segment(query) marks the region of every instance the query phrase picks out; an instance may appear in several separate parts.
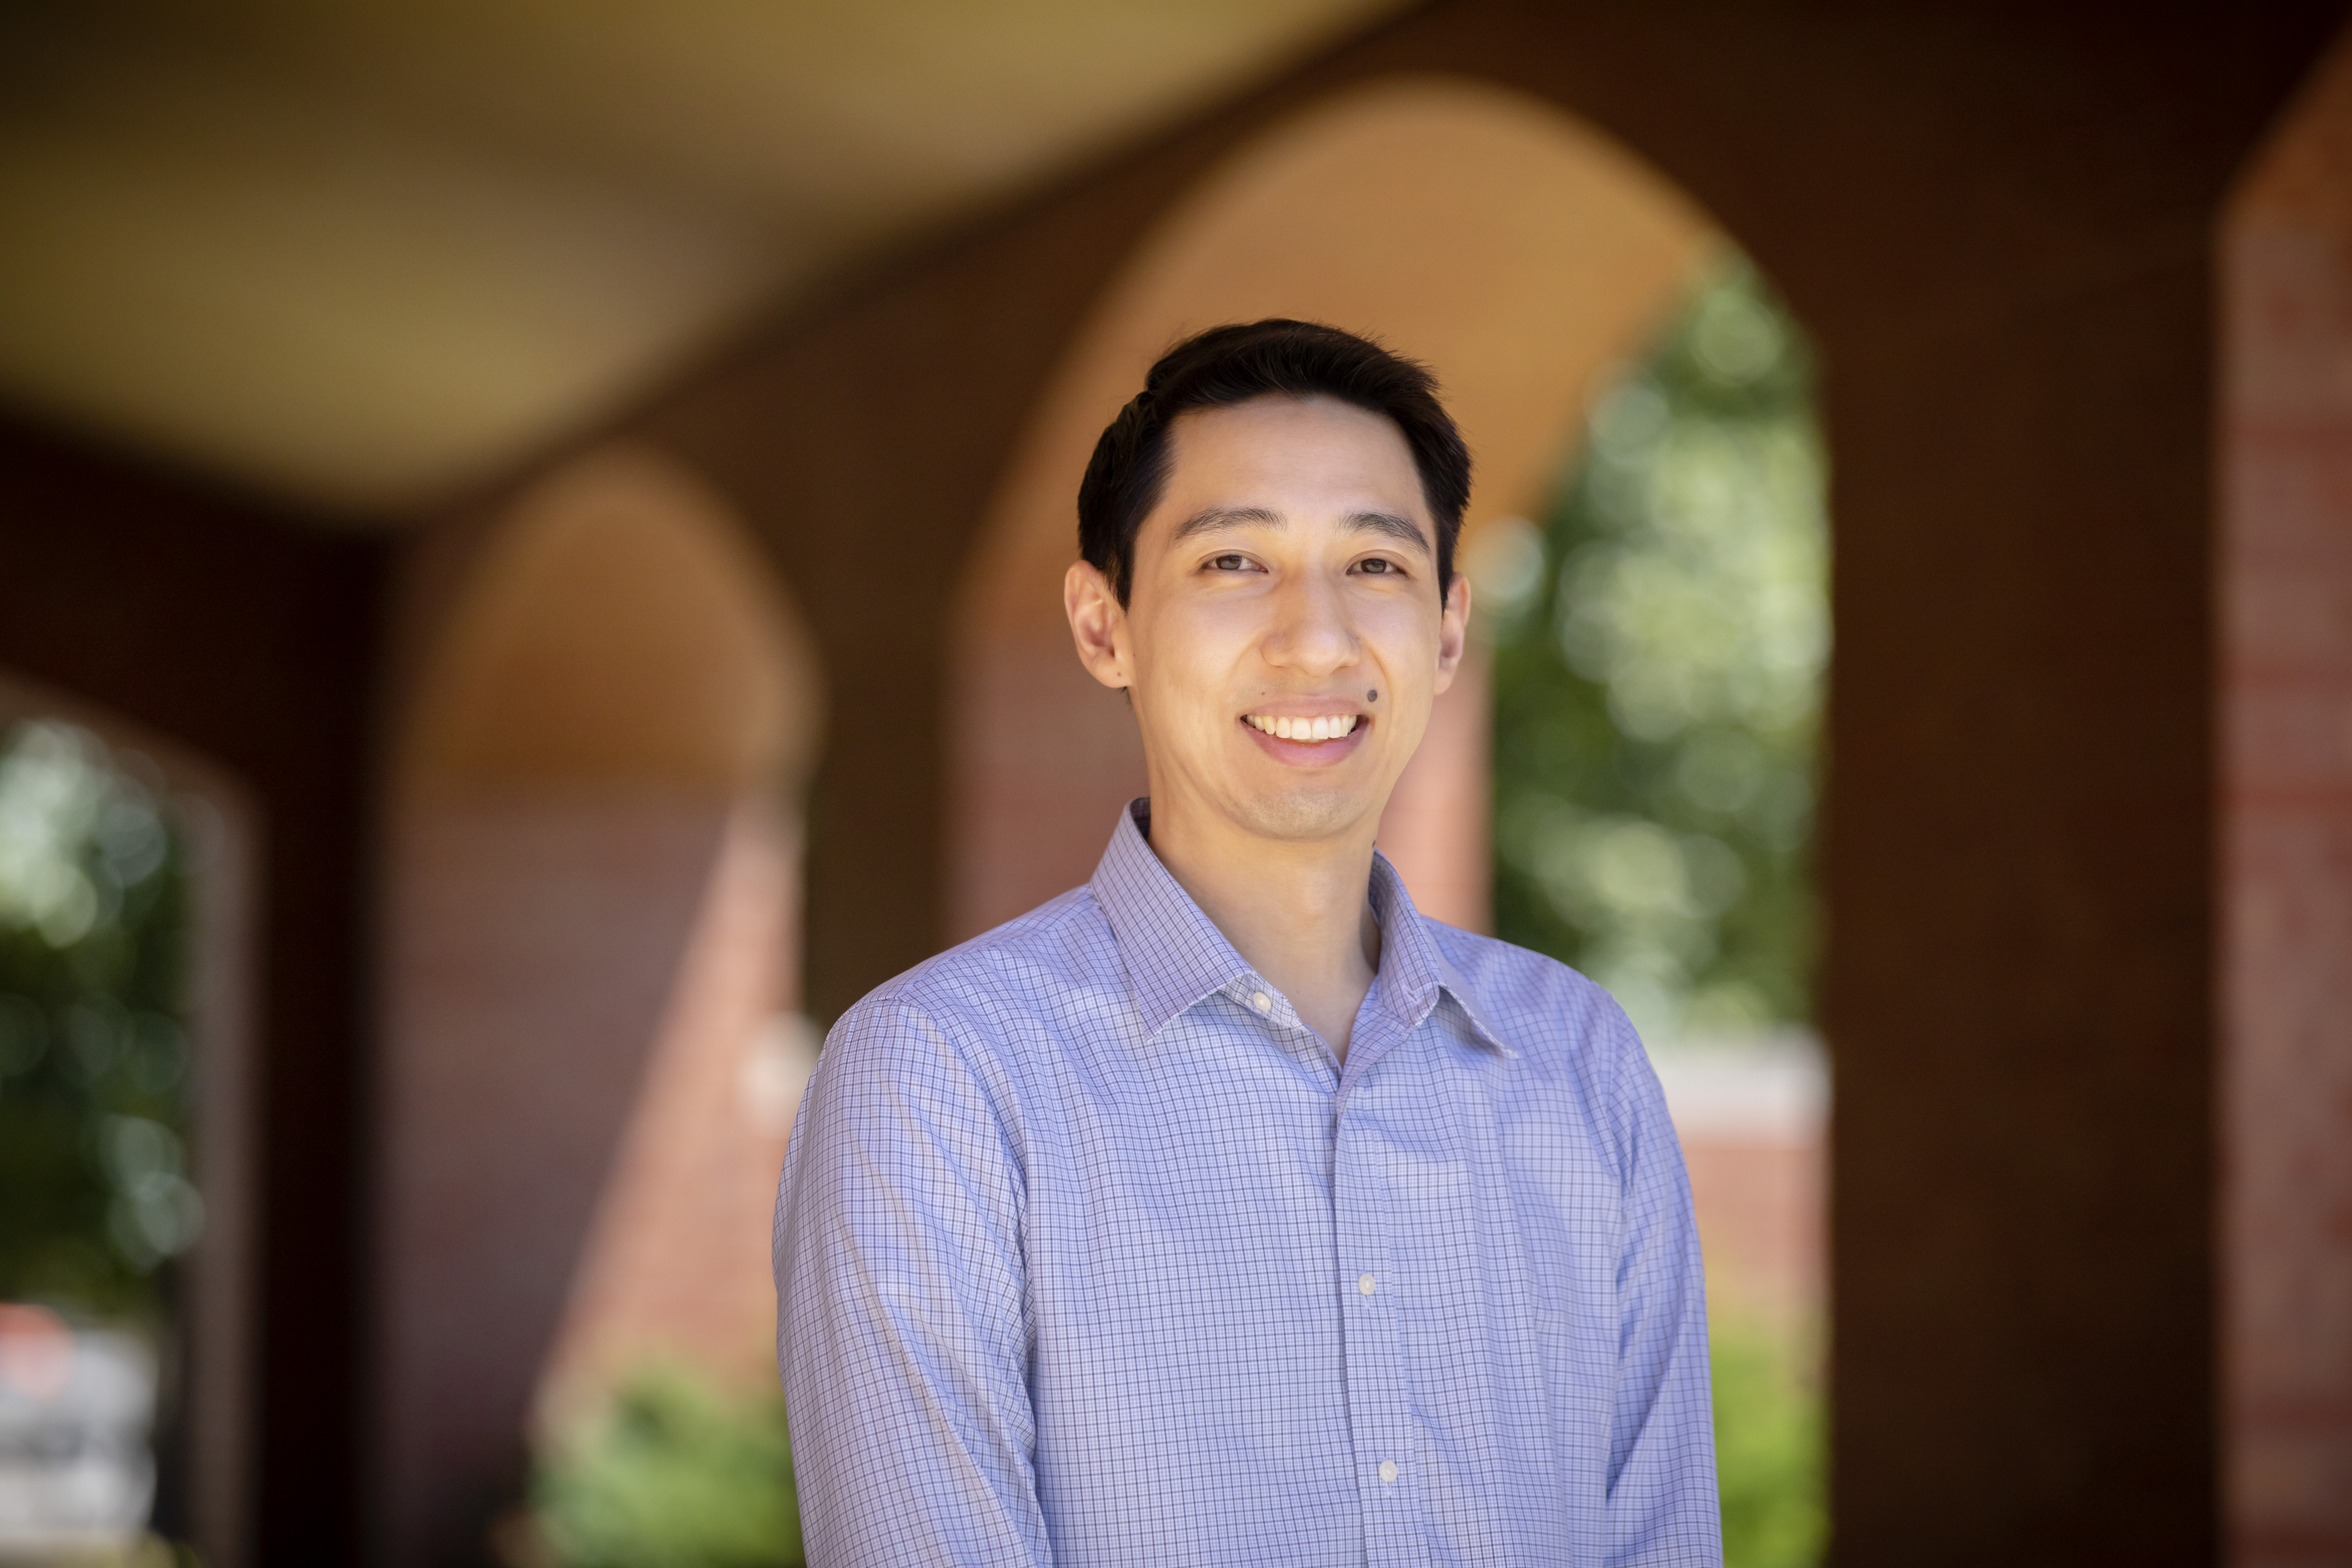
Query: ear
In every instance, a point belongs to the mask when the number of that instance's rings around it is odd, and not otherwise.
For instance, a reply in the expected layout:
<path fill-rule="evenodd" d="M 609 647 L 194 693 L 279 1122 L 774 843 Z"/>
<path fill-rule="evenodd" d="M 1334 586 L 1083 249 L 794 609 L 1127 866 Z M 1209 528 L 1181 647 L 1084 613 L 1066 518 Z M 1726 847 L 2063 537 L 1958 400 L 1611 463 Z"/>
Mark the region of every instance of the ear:
<path fill-rule="evenodd" d="M 1124 646 L 1126 613 L 1104 573 L 1083 560 L 1071 563 L 1065 579 L 1065 606 L 1080 661 L 1099 683 L 1113 689 L 1128 689 L 1133 684 Z"/>
<path fill-rule="evenodd" d="M 1442 613 L 1434 692 L 1442 694 L 1449 688 L 1466 651 L 1467 633 L 1470 618 L 1472 588 L 1467 574 L 1457 569 L 1448 588 Z"/>

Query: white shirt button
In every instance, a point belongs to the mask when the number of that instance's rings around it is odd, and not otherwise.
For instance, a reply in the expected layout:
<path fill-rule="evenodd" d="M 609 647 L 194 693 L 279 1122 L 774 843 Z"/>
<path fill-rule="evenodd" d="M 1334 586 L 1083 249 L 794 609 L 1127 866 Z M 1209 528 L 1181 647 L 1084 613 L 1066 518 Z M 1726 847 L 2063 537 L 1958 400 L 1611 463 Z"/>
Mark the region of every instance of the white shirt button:
<path fill-rule="evenodd" d="M 1357 1282 L 1357 1288 L 1361 1295 L 1369 1297 L 1375 1293 L 1376 1280 L 1373 1274 L 1368 1272 L 1361 1275 Z"/>
<path fill-rule="evenodd" d="M 1385 1484 L 1393 1484 L 1398 1474 L 1398 1465 L 1392 1460 L 1383 1460 L 1379 1468 L 1379 1478 Z"/>
<path fill-rule="evenodd" d="M 1251 1005 L 1261 1014 L 1268 1012 L 1272 1005 L 1270 996 L 1263 992 L 1257 992 L 1251 998 Z"/>

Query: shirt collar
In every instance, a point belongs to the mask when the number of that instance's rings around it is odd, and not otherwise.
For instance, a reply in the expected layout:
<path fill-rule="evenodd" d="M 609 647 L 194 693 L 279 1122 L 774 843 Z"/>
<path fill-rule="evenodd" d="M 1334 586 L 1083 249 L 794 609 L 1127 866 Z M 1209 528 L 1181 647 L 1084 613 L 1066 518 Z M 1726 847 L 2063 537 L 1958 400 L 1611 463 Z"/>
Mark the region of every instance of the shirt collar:
<path fill-rule="evenodd" d="M 1207 996 L 1230 985 L 1255 981 L 1254 971 L 1165 868 L 1148 843 L 1149 798 L 1139 797 L 1123 809 L 1089 886 L 1096 901 L 1110 923 L 1147 1037 L 1154 1037 L 1172 1020 Z"/>
<path fill-rule="evenodd" d="M 1167 870 L 1147 841 L 1150 799 L 1139 796 L 1122 810 L 1089 888 L 1111 927 L 1147 1037 L 1155 1037 L 1172 1020 L 1213 994 L 1230 989 L 1244 991 L 1265 984 Z M 1443 952 L 1391 861 L 1375 850 L 1369 897 L 1383 934 L 1378 1004 L 1407 1028 L 1419 1026 L 1443 995 L 1452 995 L 1477 1039 L 1508 1057 L 1517 1055 L 1486 1023 L 1468 987 Z"/>
<path fill-rule="evenodd" d="M 1381 1003 L 1407 1028 L 1417 1026 L 1445 995 L 1454 1000 L 1476 1038 L 1508 1058 L 1518 1054 L 1487 1025 L 1469 987 L 1444 952 L 1427 921 L 1417 910 L 1400 874 L 1386 856 L 1375 849 L 1370 888 L 1371 903 L 1383 932 L 1380 979 Z"/>

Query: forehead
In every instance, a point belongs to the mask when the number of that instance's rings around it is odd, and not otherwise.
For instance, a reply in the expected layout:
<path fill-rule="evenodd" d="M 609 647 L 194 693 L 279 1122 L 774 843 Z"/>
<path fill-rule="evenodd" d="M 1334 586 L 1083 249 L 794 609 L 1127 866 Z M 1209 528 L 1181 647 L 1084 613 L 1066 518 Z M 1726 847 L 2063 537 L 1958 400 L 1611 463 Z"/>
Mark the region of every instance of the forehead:
<path fill-rule="evenodd" d="M 1426 509 L 1412 452 L 1397 425 L 1385 416 L 1330 397 L 1269 395 L 1226 406 L 1189 411 L 1171 421 L 1161 507 L 1189 510 L 1202 504 L 1274 505 L 1285 500 L 1307 510 L 1376 502 L 1426 521 Z"/>

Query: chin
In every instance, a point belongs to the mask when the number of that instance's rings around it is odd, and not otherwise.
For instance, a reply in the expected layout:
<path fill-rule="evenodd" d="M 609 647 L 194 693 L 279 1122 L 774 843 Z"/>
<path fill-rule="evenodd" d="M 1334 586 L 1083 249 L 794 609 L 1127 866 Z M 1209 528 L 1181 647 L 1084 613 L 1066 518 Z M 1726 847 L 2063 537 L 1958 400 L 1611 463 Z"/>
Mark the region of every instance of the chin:
<path fill-rule="evenodd" d="M 1283 794 L 1255 796 L 1240 802 L 1237 815 L 1246 827 L 1260 837 L 1277 839 L 1315 839 L 1336 836 L 1358 825 L 1371 810 L 1371 804 L 1357 790 L 1296 788 Z"/>

